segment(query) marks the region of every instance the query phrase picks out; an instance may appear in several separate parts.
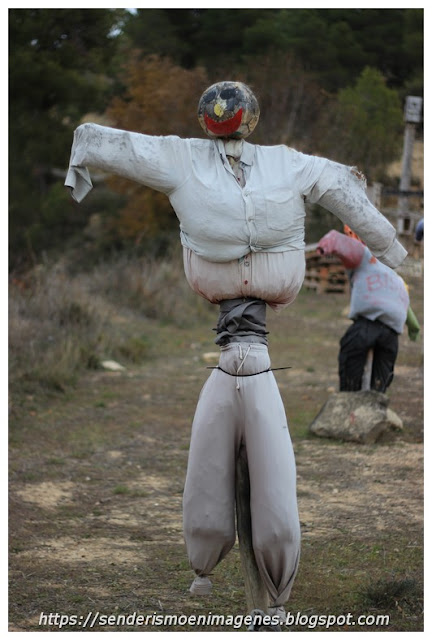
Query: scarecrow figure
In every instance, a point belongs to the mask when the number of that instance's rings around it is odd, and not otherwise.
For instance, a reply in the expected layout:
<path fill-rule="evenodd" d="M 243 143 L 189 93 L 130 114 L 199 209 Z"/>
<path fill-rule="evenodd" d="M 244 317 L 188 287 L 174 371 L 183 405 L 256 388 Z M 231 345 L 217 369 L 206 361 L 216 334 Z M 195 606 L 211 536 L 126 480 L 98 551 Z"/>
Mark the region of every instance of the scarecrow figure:
<path fill-rule="evenodd" d="M 338 354 L 340 391 L 358 391 L 362 389 L 364 368 L 370 351 L 372 360 L 370 388 L 384 394 L 393 380 L 395 363 L 397 358 L 399 337 L 407 323 L 409 339 L 413 341 L 417 339 L 420 329 L 417 319 L 411 307 L 407 285 L 397 273 L 377 260 L 357 235 L 345 224 L 343 234 L 335 230 L 331 230 L 319 241 L 317 249 L 319 253 L 327 255 L 337 255 L 347 270 L 351 288 L 351 295 L 349 317 L 353 322 L 340 340 L 340 349 Z"/>
<path fill-rule="evenodd" d="M 305 203 L 317 203 L 351 226 L 367 243 L 375 257 L 393 268 L 403 261 L 407 253 L 397 240 L 395 229 L 371 203 L 365 194 L 365 181 L 355 168 L 301 153 L 284 145 L 270 146 L 253 145 L 245 141 L 259 120 L 259 104 L 249 87 L 239 82 L 224 81 L 213 85 L 203 92 L 198 107 L 198 117 L 208 139 L 183 139 L 175 135 L 153 136 L 91 124 L 80 125 L 75 132 L 66 184 L 79 203 L 93 186 L 87 167 L 94 167 L 128 178 L 166 194 L 178 218 L 186 278 L 194 291 L 220 307 L 216 341 L 220 348 L 220 360 L 203 387 L 193 422 L 183 504 L 184 534 L 190 564 L 196 575 L 190 592 L 204 595 L 212 589 L 209 575 L 235 544 L 235 463 L 241 447 L 246 453 L 249 466 L 253 547 L 258 569 L 270 596 L 271 616 L 288 601 L 299 563 L 300 530 L 297 506 L 295 460 L 285 412 L 269 358 L 266 325 L 266 306 L 279 311 L 294 301 L 303 283 L 305 269 L 304 240 Z"/>

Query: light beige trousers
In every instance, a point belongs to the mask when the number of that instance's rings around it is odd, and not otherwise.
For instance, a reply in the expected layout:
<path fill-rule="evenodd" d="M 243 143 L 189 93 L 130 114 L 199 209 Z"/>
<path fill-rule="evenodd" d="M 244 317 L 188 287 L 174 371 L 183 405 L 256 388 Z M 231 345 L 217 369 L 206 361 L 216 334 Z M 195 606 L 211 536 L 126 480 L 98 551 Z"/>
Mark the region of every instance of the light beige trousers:
<path fill-rule="evenodd" d="M 183 521 L 186 546 L 191 566 L 197 575 L 208 576 L 235 544 L 235 474 L 236 460 L 241 444 L 245 446 L 249 467 L 251 500 L 252 540 L 256 562 L 271 599 L 276 606 L 283 605 L 288 599 L 298 566 L 300 547 L 300 530 L 296 494 L 296 475 L 294 455 L 285 412 L 277 384 L 272 372 L 248 376 L 269 369 L 270 361 L 267 346 L 260 344 L 233 343 L 221 348 L 219 365 L 224 371 L 214 369 L 201 392 L 193 423 L 183 501 Z"/>

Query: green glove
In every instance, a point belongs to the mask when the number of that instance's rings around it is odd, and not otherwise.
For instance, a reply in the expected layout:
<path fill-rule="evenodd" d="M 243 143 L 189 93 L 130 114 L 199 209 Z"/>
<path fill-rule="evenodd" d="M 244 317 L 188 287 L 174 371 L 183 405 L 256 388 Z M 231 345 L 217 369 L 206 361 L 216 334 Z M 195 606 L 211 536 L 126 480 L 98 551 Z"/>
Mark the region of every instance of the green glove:
<path fill-rule="evenodd" d="M 408 329 L 409 340 L 416 341 L 420 331 L 420 326 L 416 317 L 411 307 L 409 307 L 407 314 L 406 322 Z"/>

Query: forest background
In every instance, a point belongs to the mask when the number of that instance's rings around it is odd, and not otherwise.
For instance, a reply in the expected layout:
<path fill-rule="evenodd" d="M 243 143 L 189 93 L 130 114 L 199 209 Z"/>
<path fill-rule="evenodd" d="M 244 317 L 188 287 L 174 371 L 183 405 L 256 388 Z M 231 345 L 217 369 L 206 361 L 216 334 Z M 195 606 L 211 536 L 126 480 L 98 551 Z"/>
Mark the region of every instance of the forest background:
<path fill-rule="evenodd" d="M 423 9 L 152 9 L 9 9 L 9 365 L 11 389 L 20 393 L 34 385 L 62 390 L 81 370 L 100 366 L 101 358 L 114 357 L 137 361 L 148 353 L 147 339 L 139 328 L 127 338 L 112 327 L 113 309 L 123 305 L 144 317 L 181 324 L 193 322 L 207 313 L 207 304 L 190 292 L 182 274 L 177 221 L 166 196 L 122 179 L 92 171 L 95 188 L 81 204 L 74 202 L 64 184 L 75 127 L 86 121 L 152 134 L 204 137 L 196 116 L 199 97 L 208 84 L 231 77 L 252 85 L 261 106 L 260 122 L 249 141 L 259 144 L 286 144 L 303 152 L 358 166 L 368 180 L 397 190 L 399 177 L 387 171 L 391 163 L 401 159 L 404 130 L 404 104 L 407 95 L 423 96 Z M 339 221 L 318 207 L 312 207 L 306 217 L 306 242 L 314 242 Z"/>

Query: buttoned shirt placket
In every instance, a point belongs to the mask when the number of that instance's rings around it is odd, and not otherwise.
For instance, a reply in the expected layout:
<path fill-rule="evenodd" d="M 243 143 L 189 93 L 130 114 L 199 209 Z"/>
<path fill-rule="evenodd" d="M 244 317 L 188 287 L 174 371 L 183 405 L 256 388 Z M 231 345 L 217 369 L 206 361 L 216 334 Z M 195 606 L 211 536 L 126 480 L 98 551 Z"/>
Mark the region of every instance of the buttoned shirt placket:
<path fill-rule="evenodd" d="M 234 171 L 234 168 L 226 157 L 223 161 L 225 169 L 234 176 L 236 183 L 241 190 L 243 200 L 245 209 L 245 221 L 248 229 L 249 237 L 249 245 L 252 250 L 257 238 L 257 234 L 255 222 L 255 209 L 253 200 L 250 193 L 250 189 L 247 186 L 247 173 L 250 168 L 240 160 L 238 161 L 237 176 Z M 251 267 L 252 257 L 250 252 L 238 260 L 240 281 L 242 294 L 247 297 L 250 295 L 251 285 Z"/>
<path fill-rule="evenodd" d="M 242 194 L 245 205 L 246 222 L 249 233 L 249 244 L 252 251 L 256 240 L 255 212 L 253 200 L 247 187 L 242 190 Z M 239 261 L 242 291 L 245 296 L 249 296 L 251 284 L 251 265 L 252 257 L 250 252 Z"/>

